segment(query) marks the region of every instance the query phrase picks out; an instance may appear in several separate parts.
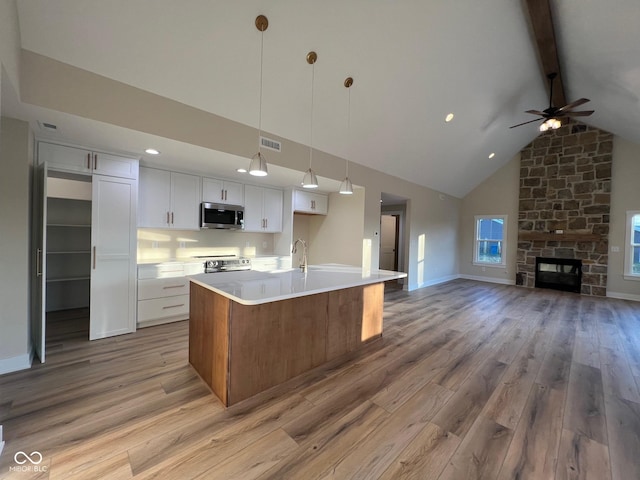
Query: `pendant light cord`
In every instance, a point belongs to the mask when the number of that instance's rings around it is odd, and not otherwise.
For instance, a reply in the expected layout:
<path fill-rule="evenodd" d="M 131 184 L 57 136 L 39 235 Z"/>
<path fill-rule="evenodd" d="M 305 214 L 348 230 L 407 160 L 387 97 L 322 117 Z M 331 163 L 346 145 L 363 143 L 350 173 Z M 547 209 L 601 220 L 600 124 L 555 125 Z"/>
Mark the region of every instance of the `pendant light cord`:
<path fill-rule="evenodd" d="M 349 174 L 349 161 L 348 157 L 349 157 L 350 134 L 350 124 L 351 102 L 351 93 L 350 87 L 347 88 L 348 92 L 348 110 L 347 133 L 347 139 L 346 172 L 346 178 L 348 178 Z"/>
<path fill-rule="evenodd" d="M 315 67 L 315 60 L 312 64 L 312 70 L 311 93 L 311 108 L 310 131 L 310 152 L 309 169 L 311 169 L 312 163 L 312 152 L 313 146 L 312 148 L 313 140 L 313 121 L 314 99 L 314 89 Z"/>
<path fill-rule="evenodd" d="M 258 154 L 261 155 L 261 128 L 262 108 L 263 86 L 263 55 L 264 33 L 264 28 L 261 28 L 261 42 L 260 65 L 260 82 L 259 105 L 259 145 Z"/>

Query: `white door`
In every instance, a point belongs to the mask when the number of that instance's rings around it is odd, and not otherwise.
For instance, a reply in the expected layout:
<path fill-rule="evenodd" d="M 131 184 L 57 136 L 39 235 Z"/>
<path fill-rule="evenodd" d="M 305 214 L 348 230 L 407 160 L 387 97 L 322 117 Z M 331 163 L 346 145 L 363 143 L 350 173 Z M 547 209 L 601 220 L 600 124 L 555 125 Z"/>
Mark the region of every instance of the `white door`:
<path fill-rule="evenodd" d="M 243 184 L 238 183 L 234 182 L 224 182 L 224 196 L 226 204 L 235 205 L 244 205 L 244 188 Z"/>
<path fill-rule="evenodd" d="M 136 266 L 136 223 L 137 189 L 135 180 L 94 175 L 92 189 L 92 253 L 90 316 L 90 340 L 133 332 L 136 328 L 135 314 L 136 300 L 135 270 Z"/>
<path fill-rule="evenodd" d="M 200 225 L 199 221 L 200 213 L 200 177 L 172 172 L 171 175 L 171 204 L 170 227 L 183 230 L 200 230 Z"/>
<path fill-rule="evenodd" d="M 252 232 L 260 232 L 264 230 L 263 203 L 263 188 L 249 185 L 245 185 L 245 200 L 244 227 L 245 231 Z"/>
<path fill-rule="evenodd" d="M 34 249 L 35 253 L 33 276 L 33 281 L 31 327 L 32 340 L 36 354 L 43 364 L 45 360 L 46 318 L 46 267 L 45 254 L 46 250 L 47 198 L 47 165 L 43 163 L 38 168 L 36 174 L 36 181 L 34 187 L 34 220 L 32 224 L 35 235 Z"/>
<path fill-rule="evenodd" d="M 151 168 L 141 167 L 139 173 L 139 217 L 138 226 L 150 228 L 165 228 L 169 227 L 170 217 L 170 197 L 171 187 L 170 172 Z"/>
<path fill-rule="evenodd" d="M 223 184 L 222 180 L 215 179 L 203 177 L 202 182 L 202 201 L 208 203 L 223 203 L 224 195 Z"/>
<path fill-rule="evenodd" d="M 96 174 L 115 176 L 122 178 L 129 178 L 134 179 L 138 178 L 138 174 L 137 161 L 129 158 L 103 153 L 93 153 L 93 173 Z"/>
<path fill-rule="evenodd" d="M 270 232 L 282 232 L 283 201 L 283 192 L 280 190 L 265 188 L 264 191 L 263 202 L 263 206 L 265 221 L 265 231 Z"/>
<path fill-rule="evenodd" d="M 396 254 L 396 228 L 397 218 L 393 215 L 382 215 L 381 218 L 380 245 L 380 251 L 379 268 L 385 270 L 395 270 L 396 268 L 395 262 Z"/>

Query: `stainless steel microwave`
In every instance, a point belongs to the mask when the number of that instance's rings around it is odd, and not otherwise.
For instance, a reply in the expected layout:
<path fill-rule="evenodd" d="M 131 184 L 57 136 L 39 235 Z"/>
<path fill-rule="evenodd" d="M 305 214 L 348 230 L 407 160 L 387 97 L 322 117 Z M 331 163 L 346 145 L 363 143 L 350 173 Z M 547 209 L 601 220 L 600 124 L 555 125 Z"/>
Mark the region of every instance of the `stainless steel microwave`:
<path fill-rule="evenodd" d="M 235 205 L 228 205 L 203 202 L 201 205 L 200 220 L 201 228 L 206 229 L 231 229 L 239 230 L 244 229 L 244 207 Z"/>

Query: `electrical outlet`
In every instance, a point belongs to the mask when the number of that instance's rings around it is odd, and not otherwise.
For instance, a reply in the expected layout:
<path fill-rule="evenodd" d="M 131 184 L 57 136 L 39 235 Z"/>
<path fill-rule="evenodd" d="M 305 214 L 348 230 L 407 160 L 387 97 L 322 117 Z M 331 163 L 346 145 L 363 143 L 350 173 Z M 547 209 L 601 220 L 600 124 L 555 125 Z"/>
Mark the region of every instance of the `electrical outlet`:
<path fill-rule="evenodd" d="M 485 272 L 486 271 L 486 267 L 482 266 L 481 269 L 482 272 Z"/>
<path fill-rule="evenodd" d="M 246 241 L 245 246 L 247 248 L 249 248 L 251 246 L 250 241 Z"/>
<path fill-rule="evenodd" d="M 186 243 L 184 241 L 180 241 L 179 244 L 179 248 L 183 248 L 182 249 L 186 248 Z"/>
<path fill-rule="evenodd" d="M 152 241 L 152 248 L 158 248 L 158 242 L 156 241 Z"/>
<path fill-rule="evenodd" d="M 614 253 L 619 253 L 620 251 L 620 247 L 618 246 L 611 246 L 611 252 Z"/>
<path fill-rule="evenodd" d="M 262 244 L 262 248 L 265 249 L 268 247 L 268 243 L 267 241 L 263 241 Z"/>

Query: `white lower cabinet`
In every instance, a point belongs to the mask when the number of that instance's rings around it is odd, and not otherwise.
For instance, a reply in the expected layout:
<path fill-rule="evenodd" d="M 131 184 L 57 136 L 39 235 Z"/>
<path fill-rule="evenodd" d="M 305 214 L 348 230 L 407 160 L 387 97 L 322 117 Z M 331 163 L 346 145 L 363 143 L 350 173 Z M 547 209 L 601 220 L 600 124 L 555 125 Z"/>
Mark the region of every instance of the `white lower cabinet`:
<path fill-rule="evenodd" d="M 190 281 L 186 276 L 202 270 L 201 264 L 197 264 L 196 268 L 200 270 L 193 270 L 190 264 L 175 263 L 171 265 L 138 265 L 138 297 L 137 320 L 138 328 L 188 319 L 189 313 Z"/>

